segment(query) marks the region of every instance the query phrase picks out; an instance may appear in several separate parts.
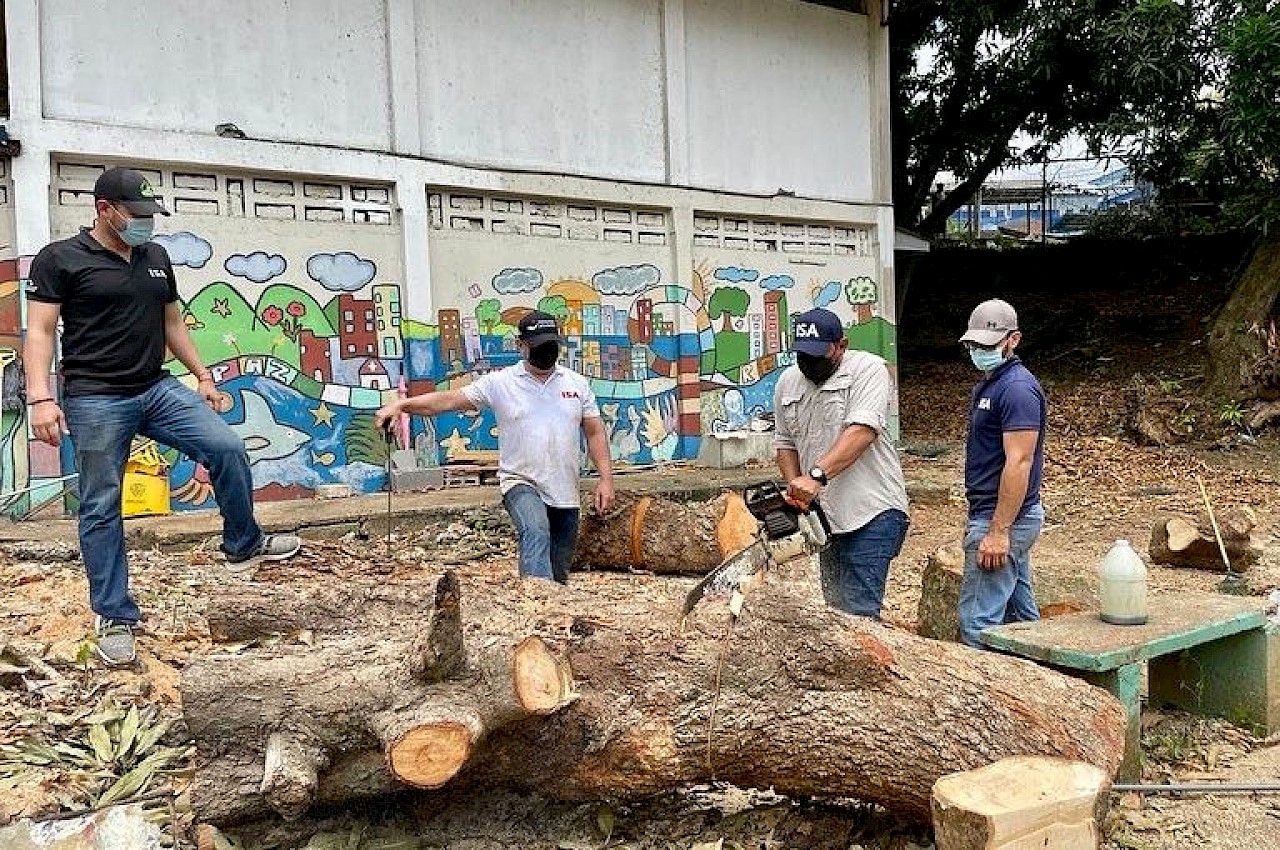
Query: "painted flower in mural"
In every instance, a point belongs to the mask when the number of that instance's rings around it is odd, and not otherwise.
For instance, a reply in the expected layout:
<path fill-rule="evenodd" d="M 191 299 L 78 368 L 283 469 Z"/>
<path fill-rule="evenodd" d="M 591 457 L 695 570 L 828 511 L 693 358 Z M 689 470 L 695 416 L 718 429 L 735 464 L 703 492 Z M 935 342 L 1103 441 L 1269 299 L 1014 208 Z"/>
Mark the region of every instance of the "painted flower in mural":
<path fill-rule="evenodd" d="M 279 306 L 271 305 L 266 307 L 260 312 L 260 317 L 264 324 L 270 327 L 278 327 L 283 335 L 275 344 L 282 344 L 285 338 L 292 341 L 296 341 L 302 328 L 301 319 L 307 314 L 306 306 L 298 301 L 290 301 L 282 311 Z"/>

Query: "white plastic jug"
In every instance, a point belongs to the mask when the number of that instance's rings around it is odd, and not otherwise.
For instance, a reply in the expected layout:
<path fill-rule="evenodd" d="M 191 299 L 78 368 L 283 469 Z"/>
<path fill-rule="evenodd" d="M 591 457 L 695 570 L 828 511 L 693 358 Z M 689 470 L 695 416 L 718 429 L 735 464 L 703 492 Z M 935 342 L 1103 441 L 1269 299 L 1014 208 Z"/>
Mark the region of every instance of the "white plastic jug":
<path fill-rule="evenodd" d="M 1148 622 L 1146 582 L 1147 574 L 1146 566 L 1127 540 L 1117 540 L 1102 561 L 1099 569 L 1100 583 L 1099 595 L 1101 619 L 1107 623 L 1123 625 L 1138 625 Z"/>

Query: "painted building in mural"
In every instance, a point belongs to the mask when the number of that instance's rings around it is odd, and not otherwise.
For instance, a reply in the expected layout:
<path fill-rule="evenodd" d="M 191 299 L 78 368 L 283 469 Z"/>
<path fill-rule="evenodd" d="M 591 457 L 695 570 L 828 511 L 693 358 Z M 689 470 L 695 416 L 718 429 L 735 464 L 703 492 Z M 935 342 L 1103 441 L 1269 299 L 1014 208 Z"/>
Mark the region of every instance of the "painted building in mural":
<path fill-rule="evenodd" d="M 557 315 L 569 340 L 563 362 L 588 376 L 600 402 L 615 457 L 632 464 L 694 457 L 705 433 L 742 427 L 770 407 L 776 377 L 789 363 L 791 316 L 816 304 L 840 313 L 852 344 L 895 361 L 892 220 L 888 156 L 887 36 L 879 0 L 819 3 L 796 0 L 313 0 L 306 4 L 245 0 L 208 4 L 144 0 L 142 14 L 121 19 L 108 5 L 65 0 L 7 0 L 4 8 L 10 85 L 5 129 L 22 143 L 20 156 L 0 160 L 0 362 L 6 384 L 0 431 L 0 507 L 13 509 L 37 499 L 67 473 L 67 456 L 30 440 L 16 392 L 24 271 L 38 248 L 91 222 L 93 182 L 105 167 L 125 163 L 144 171 L 172 212 L 156 237 L 174 259 L 186 322 L 221 391 L 220 413 L 245 440 L 260 498 L 306 497 L 321 483 L 346 482 L 365 492 L 382 488 L 385 444 L 372 428 L 372 411 L 395 395 L 456 386 L 517 361 L 514 324 L 530 308 Z M 423 463 L 442 463 L 458 450 L 496 447 L 499 436 L 488 414 L 413 420 L 410 437 Z M 175 508 L 212 506 L 207 472 L 170 450 Z M 123 65 L 112 45 L 133 44 Z"/>

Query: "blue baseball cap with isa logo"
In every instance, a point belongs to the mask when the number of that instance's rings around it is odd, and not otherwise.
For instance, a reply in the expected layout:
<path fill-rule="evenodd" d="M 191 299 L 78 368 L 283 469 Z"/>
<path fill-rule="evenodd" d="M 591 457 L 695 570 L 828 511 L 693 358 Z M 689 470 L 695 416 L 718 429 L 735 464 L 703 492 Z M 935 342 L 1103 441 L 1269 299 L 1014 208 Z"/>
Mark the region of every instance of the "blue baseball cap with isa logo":
<path fill-rule="evenodd" d="M 816 308 L 796 316 L 793 327 L 793 350 L 800 353 L 816 356 L 824 356 L 828 354 L 829 346 L 842 340 L 845 336 L 842 320 L 834 313 L 826 309 Z"/>

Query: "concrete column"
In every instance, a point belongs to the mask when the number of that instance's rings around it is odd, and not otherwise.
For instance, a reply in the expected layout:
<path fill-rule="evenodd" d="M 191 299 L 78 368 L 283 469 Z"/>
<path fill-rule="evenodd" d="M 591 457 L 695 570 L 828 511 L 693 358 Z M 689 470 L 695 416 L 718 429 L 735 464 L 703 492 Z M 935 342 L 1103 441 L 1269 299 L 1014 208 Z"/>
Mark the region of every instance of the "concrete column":
<path fill-rule="evenodd" d="M 666 181 L 671 185 L 686 186 L 690 184 L 688 105 L 685 18 L 685 0 L 663 0 L 663 43 L 665 118 L 667 153 Z"/>
<path fill-rule="evenodd" d="M 42 133 L 44 123 L 42 98 L 40 17 L 37 0 L 10 0 L 4 4 L 10 84 L 10 119 L 5 122 L 11 137 L 22 141 L 23 153 L 11 161 L 14 193 L 15 228 L 15 253 L 20 256 L 34 254 L 50 240 L 49 196 L 50 176 L 50 152 Z"/>
<path fill-rule="evenodd" d="M 403 289 L 404 302 L 402 308 L 403 317 L 419 321 L 431 321 L 436 308 L 432 282 L 429 244 L 430 222 L 425 175 L 417 173 L 417 169 L 408 169 L 396 183 L 397 200 L 401 210 L 403 230 L 404 269 L 405 277 Z"/>
<path fill-rule="evenodd" d="M 389 102 L 392 152 L 416 156 L 422 154 L 418 78 L 417 21 L 414 0 L 387 0 L 387 39 L 390 104 Z"/>

